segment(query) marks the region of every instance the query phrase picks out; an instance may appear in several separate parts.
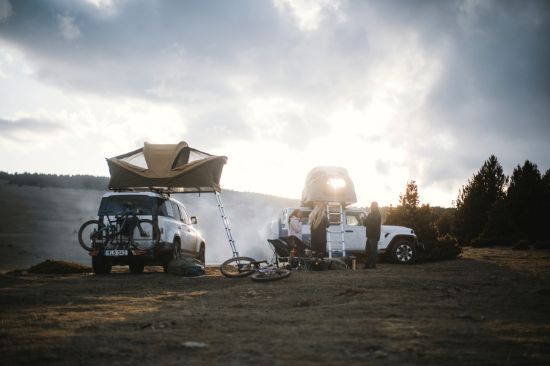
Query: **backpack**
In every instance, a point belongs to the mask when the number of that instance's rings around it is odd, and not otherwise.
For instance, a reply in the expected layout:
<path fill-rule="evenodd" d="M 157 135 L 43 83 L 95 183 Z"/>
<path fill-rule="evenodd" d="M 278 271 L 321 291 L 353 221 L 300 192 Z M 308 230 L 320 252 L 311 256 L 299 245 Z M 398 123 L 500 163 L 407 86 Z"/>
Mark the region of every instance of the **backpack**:
<path fill-rule="evenodd" d="M 196 259 L 192 258 L 182 258 L 170 261 L 168 265 L 168 272 L 175 275 L 188 276 L 200 276 L 205 274 L 204 264 L 200 261 Z"/>

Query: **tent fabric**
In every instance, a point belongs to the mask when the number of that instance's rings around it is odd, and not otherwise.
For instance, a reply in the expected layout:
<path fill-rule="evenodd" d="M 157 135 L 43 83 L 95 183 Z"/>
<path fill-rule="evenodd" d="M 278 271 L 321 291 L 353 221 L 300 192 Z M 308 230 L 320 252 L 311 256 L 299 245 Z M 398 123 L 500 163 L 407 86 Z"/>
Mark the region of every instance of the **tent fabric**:
<path fill-rule="evenodd" d="M 215 156 L 189 147 L 187 143 L 183 141 L 177 144 L 152 144 L 145 142 L 144 147 L 115 157 L 106 159 L 109 167 L 110 175 L 109 189 L 117 190 L 128 189 L 161 189 L 176 192 L 221 192 L 220 180 L 223 167 L 227 161 L 227 156 Z"/>
<path fill-rule="evenodd" d="M 347 205 L 357 202 L 354 185 L 346 169 L 341 167 L 327 166 L 320 166 L 312 169 L 307 176 L 302 194 L 302 206 L 312 206 L 317 202 L 336 202 Z M 330 184 L 335 182 L 339 184 Z"/>

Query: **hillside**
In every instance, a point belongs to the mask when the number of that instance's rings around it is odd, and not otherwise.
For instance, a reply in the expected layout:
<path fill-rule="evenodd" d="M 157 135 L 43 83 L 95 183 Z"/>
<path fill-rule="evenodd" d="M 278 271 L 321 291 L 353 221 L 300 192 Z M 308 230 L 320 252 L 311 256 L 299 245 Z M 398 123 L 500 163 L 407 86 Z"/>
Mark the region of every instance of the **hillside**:
<path fill-rule="evenodd" d="M 95 217 L 103 191 L 88 189 L 60 188 L 10 185 L 0 180 L 0 206 L 2 210 L 0 216 L 0 269 L 8 269 L 25 267 L 48 258 L 76 261 L 83 263 L 89 263 L 89 256 L 77 243 L 77 233 L 80 225 L 85 221 Z M 268 246 L 266 241 L 268 224 L 283 207 L 297 205 L 299 201 L 259 194 L 230 191 L 223 191 L 222 197 L 238 248 L 241 253 L 259 258 L 269 256 Z M 215 199 L 212 194 L 178 194 L 173 196 L 185 203 L 190 214 L 198 217 L 198 227 L 207 241 L 206 259 L 208 263 L 218 263 L 230 257 L 231 253 Z"/>

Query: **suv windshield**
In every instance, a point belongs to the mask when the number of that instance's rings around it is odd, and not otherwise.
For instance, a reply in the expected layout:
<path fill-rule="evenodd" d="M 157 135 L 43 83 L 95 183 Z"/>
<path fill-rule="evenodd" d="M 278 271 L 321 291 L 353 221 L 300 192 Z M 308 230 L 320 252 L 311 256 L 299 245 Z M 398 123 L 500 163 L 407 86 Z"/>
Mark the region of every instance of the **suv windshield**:
<path fill-rule="evenodd" d="M 142 195 L 117 195 L 113 196 L 104 197 L 101 202 L 98 214 L 99 216 L 108 215 L 115 215 L 122 214 L 128 211 L 142 215 L 157 215 L 159 206 L 162 204 L 162 199 L 154 197 Z"/>

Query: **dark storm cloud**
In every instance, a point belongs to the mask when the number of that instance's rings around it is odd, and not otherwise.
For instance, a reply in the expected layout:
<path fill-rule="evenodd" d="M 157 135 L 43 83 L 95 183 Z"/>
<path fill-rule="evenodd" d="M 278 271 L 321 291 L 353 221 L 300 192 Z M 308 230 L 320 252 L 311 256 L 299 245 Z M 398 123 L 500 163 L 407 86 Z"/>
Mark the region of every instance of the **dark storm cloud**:
<path fill-rule="evenodd" d="M 22 140 L 18 135 L 22 133 L 30 133 L 36 135 L 45 135 L 61 131 L 63 127 L 55 122 L 47 121 L 41 121 L 34 119 L 27 118 L 12 120 L 0 118 L 0 137 L 12 140 Z"/>
<path fill-rule="evenodd" d="M 420 174 L 428 182 L 442 182 L 470 175 L 492 154 L 496 154 L 506 168 L 510 169 L 519 162 L 529 158 L 550 167 L 550 151 L 547 147 L 547 141 L 550 136 L 550 44 L 550 1 L 424 1 L 408 2 L 396 1 L 371 2 L 351 2 L 351 12 L 364 12 L 368 10 L 387 15 L 384 19 L 384 25 L 404 34 L 411 32 L 417 35 L 428 55 L 442 62 L 442 73 L 425 104 L 423 114 L 426 130 L 425 135 L 398 142 L 407 147 L 413 174 Z M 445 134 L 454 138 L 455 142 L 452 150 L 436 141 L 429 145 L 431 135 Z"/>
<path fill-rule="evenodd" d="M 50 1 L 19 1 L 11 3 L 14 15 L 0 27 L 0 36 L 16 44 L 35 57 L 40 75 L 48 80 L 105 93 L 120 93 L 141 94 L 163 83 L 177 83 L 182 87 L 216 90 L 214 80 L 227 69 L 223 66 L 233 64 L 238 52 L 270 42 L 270 38 L 278 32 L 274 16 L 265 10 L 272 10 L 269 3 L 253 1 L 241 1 L 238 8 L 226 1 L 197 2 L 193 1 L 131 1 L 117 2 L 118 9 L 112 16 L 104 15 L 95 6 L 79 1 Z M 68 17 L 81 34 L 73 39 L 63 37 L 61 21 Z M 200 78 L 195 74 L 197 65 L 202 65 Z M 219 86 L 221 94 L 225 87 Z M 178 66 L 177 70 L 169 69 Z"/>
<path fill-rule="evenodd" d="M 29 56 L 40 78 L 68 89 L 108 95 L 130 95 L 204 109 L 187 124 L 190 131 L 201 125 L 212 134 L 253 138 L 250 122 L 240 109 L 244 99 L 280 95 L 304 106 L 304 116 L 282 110 L 277 117 L 288 128 L 279 137 L 296 145 L 296 136 L 324 134 L 326 122 L 314 116 L 331 110 L 333 103 L 346 99 L 359 108 L 370 103 L 368 77 L 378 59 L 376 44 L 405 40 L 413 33 L 426 58 L 439 61 L 442 73 L 418 113 L 423 124 L 422 135 L 408 134 L 408 121 L 398 122 L 384 139 L 395 139 L 395 146 L 406 150 L 412 173 L 422 175 L 423 180 L 437 182 L 462 178 L 477 169 L 490 154 L 495 154 L 509 167 L 530 158 L 544 168 L 550 166 L 550 151 L 546 146 L 550 131 L 550 1 L 346 1 L 339 6 L 345 20 L 329 13 L 316 31 L 302 33 L 288 14 L 282 15 L 271 2 L 250 0 L 234 1 L 124 1 L 115 2 L 116 10 L 109 14 L 83 1 L 54 0 L 34 1 L 11 1 L 8 14 L 0 22 L 0 38 L 21 49 Z M 450 146 L 442 144 L 432 137 L 440 134 L 451 136 L 455 142 Z M 233 78 L 244 79 L 243 84 L 235 86 Z"/>

